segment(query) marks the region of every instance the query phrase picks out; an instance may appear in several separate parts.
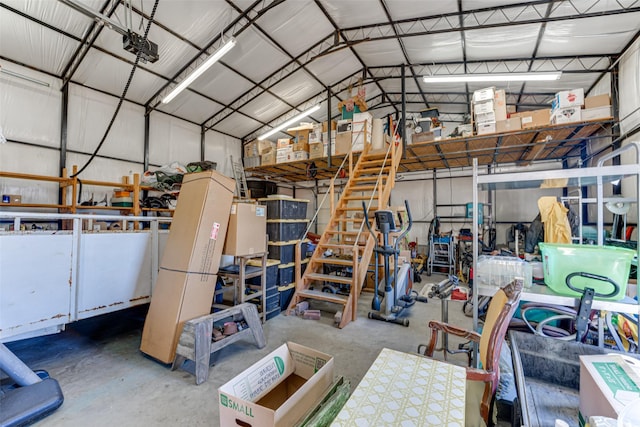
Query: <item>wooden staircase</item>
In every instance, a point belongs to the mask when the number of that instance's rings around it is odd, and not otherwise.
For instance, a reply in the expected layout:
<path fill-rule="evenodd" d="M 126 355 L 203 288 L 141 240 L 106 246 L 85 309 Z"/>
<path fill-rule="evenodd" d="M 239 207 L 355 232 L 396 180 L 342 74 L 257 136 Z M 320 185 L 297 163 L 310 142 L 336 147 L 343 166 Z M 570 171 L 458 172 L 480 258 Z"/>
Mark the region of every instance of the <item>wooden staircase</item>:
<path fill-rule="evenodd" d="M 392 188 L 395 184 L 396 171 L 401 158 L 402 148 L 401 144 L 395 147 L 389 144 L 388 149 L 372 151 L 370 144 L 366 144 L 354 167 L 352 154 L 349 152 L 349 179 L 339 200 L 335 203 L 335 177 L 331 180 L 329 191 L 331 217 L 310 260 L 305 273 L 301 276 L 297 268 L 296 289 L 287 311 L 291 313 L 299 302 L 306 300 L 318 300 L 340 305 L 342 313 L 338 327 L 343 328 L 351 321 L 356 319 L 358 300 L 375 246 L 375 240 L 370 234 L 363 221 L 364 213 L 362 207 L 363 201 L 367 206 L 372 226 L 373 211 L 387 208 Z M 342 271 L 351 266 L 351 277 L 338 274 Z M 329 249 L 334 254 L 328 257 L 324 255 Z M 300 259 L 299 252 L 296 257 Z"/>

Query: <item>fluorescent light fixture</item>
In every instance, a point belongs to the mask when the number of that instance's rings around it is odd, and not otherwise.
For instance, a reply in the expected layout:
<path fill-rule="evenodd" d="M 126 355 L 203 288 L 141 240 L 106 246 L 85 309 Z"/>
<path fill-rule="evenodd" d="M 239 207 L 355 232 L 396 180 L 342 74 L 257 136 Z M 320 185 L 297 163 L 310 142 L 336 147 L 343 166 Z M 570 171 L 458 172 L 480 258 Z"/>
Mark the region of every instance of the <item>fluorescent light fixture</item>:
<path fill-rule="evenodd" d="M 430 76 L 424 76 L 422 80 L 426 83 L 445 83 L 468 82 L 500 82 L 523 81 L 549 81 L 558 80 L 562 74 L 561 72 L 546 72 L 544 73 L 507 73 L 485 74 L 466 74 L 452 75 Z"/>
<path fill-rule="evenodd" d="M 47 87 L 50 87 L 50 84 L 46 82 L 27 76 L 16 72 L 5 69 L 0 66 L 0 73 L 25 80 L 40 85 Z"/>
<path fill-rule="evenodd" d="M 273 129 L 262 135 L 258 137 L 258 140 L 263 140 L 271 136 L 285 128 L 297 122 L 303 118 L 308 116 L 314 112 L 319 110 L 321 108 L 320 105 L 317 105 L 301 113 L 281 124 Z"/>
<path fill-rule="evenodd" d="M 237 44 L 236 40 L 232 37 L 225 42 L 222 46 L 181 82 L 165 97 L 162 99 L 162 103 L 168 103 L 172 100 L 215 63 L 219 60 Z"/>

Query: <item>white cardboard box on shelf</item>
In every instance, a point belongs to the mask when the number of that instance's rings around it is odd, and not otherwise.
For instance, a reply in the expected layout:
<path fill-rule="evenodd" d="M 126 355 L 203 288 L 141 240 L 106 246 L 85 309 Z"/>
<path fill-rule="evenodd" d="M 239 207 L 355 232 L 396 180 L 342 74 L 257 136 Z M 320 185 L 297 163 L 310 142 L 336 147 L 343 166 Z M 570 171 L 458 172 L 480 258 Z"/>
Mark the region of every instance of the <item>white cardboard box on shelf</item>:
<path fill-rule="evenodd" d="M 582 88 L 557 92 L 552 103 L 552 110 L 563 108 L 572 107 L 576 106 L 579 107 L 584 105 L 584 91 Z"/>
<path fill-rule="evenodd" d="M 293 160 L 293 147 L 289 146 L 285 148 L 278 148 L 276 154 L 276 163 L 285 163 Z"/>
<path fill-rule="evenodd" d="M 287 342 L 248 368 L 218 389 L 220 414 L 220 425 L 226 426 L 235 425 L 249 425 L 253 427 L 293 426 L 310 410 L 317 404 L 333 381 L 334 371 L 334 360 L 332 356 L 298 344 Z"/>
<path fill-rule="evenodd" d="M 496 122 L 494 121 L 492 122 L 479 123 L 476 125 L 477 129 L 477 135 L 482 135 L 494 133 L 496 132 Z"/>
<path fill-rule="evenodd" d="M 496 121 L 496 117 L 494 111 L 489 111 L 491 112 L 476 115 L 475 118 L 476 123 L 481 123 L 494 122 Z"/>
<path fill-rule="evenodd" d="M 473 108 L 474 114 L 479 115 L 481 114 L 492 113 L 494 112 L 494 101 L 492 100 L 488 100 L 488 101 L 480 103 L 475 103 L 473 104 Z"/>
<path fill-rule="evenodd" d="M 636 368 L 632 367 L 620 354 L 580 356 L 580 389 L 579 418 L 586 420 L 591 416 L 595 415 L 611 417 L 617 419 L 621 411 L 632 401 L 640 397 L 640 378 L 636 370 L 639 361 L 634 359 Z"/>
<path fill-rule="evenodd" d="M 613 114 L 611 105 L 606 106 L 602 106 L 581 110 L 581 120 L 592 120 L 604 118 L 611 118 Z"/>
<path fill-rule="evenodd" d="M 495 87 L 489 87 L 487 88 L 486 88 L 474 91 L 473 96 L 473 102 L 475 103 L 494 100 L 495 96 Z"/>
<path fill-rule="evenodd" d="M 578 105 L 574 107 L 560 108 L 555 110 L 552 115 L 551 124 L 562 124 L 576 122 L 581 121 L 581 109 Z"/>

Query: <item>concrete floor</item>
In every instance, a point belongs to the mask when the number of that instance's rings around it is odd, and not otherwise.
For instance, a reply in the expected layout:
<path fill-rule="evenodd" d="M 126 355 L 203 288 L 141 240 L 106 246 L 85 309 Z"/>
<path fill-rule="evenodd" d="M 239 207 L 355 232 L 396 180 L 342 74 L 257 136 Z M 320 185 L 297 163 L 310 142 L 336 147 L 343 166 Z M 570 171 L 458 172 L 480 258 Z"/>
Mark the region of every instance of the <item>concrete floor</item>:
<path fill-rule="evenodd" d="M 240 341 L 214 354 L 208 381 L 196 387 L 193 375 L 182 370 L 174 371 L 142 354 L 139 347 L 147 306 L 140 307 L 71 324 L 64 333 L 10 343 L 6 345 L 33 369 L 45 369 L 60 383 L 65 399 L 61 408 L 37 425 L 50 426 L 96 426 L 171 425 L 210 426 L 219 424 L 217 388 L 285 342 L 291 341 L 317 349 L 333 355 L 335 359 L 335 374 L 349 380 L 353 391 L 383 347 L 406 352 L 416 352 L 418 344 L 428 342 L 427 321 L 441 318 L 441 301 L 433 298 L 427 303 L 417 303 L 405 313 L 410 320 L 410 326 L 406 327 L 367 319 L 373 294 L 363 293 L 359 303 L 358 319 L 341 330 L 333 326 L 333 312 L 325 311 L 320 321 L 307 320 L 282 314 L 263 324 L 268 346 L 258 350 L 252 340 Z M 449 302 L 449 323 L 467 328 L 471 328 L 471 319 L 462 315 L 462 302 Z M 415 285 L 416 291 L 439 281 L 445 276 L 435 275 L 429 277 L 424 275 L 421 283 Z M 453 355 L 449 360 L 462 366 L 466 363 L 466 355 Z M 449 347 L 456 347 L 458 341 L 454 341 Z M 317 309 L 321 304 L 311 304 Z M 442 352 L 436 357 L 442 359 Z"/>

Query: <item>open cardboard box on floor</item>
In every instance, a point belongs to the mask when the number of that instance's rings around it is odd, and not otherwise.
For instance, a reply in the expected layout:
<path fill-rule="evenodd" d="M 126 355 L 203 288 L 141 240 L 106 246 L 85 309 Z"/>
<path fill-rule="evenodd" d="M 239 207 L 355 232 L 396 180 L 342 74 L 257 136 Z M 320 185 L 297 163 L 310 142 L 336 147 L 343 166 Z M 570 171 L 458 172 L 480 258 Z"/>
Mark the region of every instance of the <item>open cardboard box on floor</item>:
<path fill-rule="evenodd" d="M 332 356 L 298 344 L 287 342 L 219 388 L 220 426 L 240 425 L 254 427 L 292 426 L 313 408 L 324 396 L 328 388 L 332 385 L 334 373 L 334 361 Z"/>

